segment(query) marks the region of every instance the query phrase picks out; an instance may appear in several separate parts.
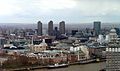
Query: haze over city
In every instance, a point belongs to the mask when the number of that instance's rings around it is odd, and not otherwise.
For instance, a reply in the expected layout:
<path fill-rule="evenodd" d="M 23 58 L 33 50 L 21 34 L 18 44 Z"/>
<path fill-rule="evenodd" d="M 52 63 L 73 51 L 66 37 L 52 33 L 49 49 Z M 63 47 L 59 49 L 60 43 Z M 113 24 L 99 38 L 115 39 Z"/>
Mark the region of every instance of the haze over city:
<path fill-rule="evenodd" d="M 0 71 L 120 71 L 120 0 L 0 0 Z"/>
<path fill-rule="evenodd" d="M 39 20 L 43 22 L 44 23 L 48 23 L 48 21 L 52 20 L 55 22 L 53 23 L 58 23 L 63 20 L 67 22 L 65 23 L 90 23 L 96 20 L 98 20 L 105 23 L 107 22 L 112 23 L 118 23 L 120 22 L 119 17 L 120 19 L 120 3 L 119 5 L 120 0 L 0 0 L 0 21 L 1 25 L 3 23 L 35 23 Z"/>

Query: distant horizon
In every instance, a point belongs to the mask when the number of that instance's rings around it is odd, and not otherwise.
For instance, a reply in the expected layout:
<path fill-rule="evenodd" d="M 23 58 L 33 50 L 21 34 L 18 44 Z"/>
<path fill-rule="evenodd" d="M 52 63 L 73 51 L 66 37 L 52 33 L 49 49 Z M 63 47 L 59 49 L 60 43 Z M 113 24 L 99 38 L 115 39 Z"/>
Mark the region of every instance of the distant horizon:
<path fill-rule="evenodd" d="M 23 23 L 19 22 L 21 23 L 17 22 L 19 23 L 15 22 L 17 23 L 12 22 L 14 23 L 11 22 L 9 23 L 0 23 L 0 25 L 7 25 L 5 24 L 9 25 L 13 24 L 14 25 L 18 25 L 16 24 L 22 25 L 26 25 L 33 24 L 37 24 L 37 22 L 35 23 L 36 22 L 32 23 L 27 23 L 21 22 Z M 77 24 L 81 24 L 79 25 L 87 24 L 85 25 L 89 24 L 92 24 L 96 21 L 90 22 L 86 22 L 74 23 L 67 23 L 69 22 L 66 23 L 66 20 L 65 23 L 66 24 L 68 24 L 68 25 L 73 24 L 71 25 Z M 103 24 L 120 24 L 120 22 L 104 22 L 100 21 L 102 25 Z M 48 24 L 49 20 L 48 22 L 42 22 L 41 20 L 42 24 Z M 61 22 L 55 23 L 54 22 L 53 20 L 53 24 L 58 24 Z"/>
<path fill-rule="evenodd" d="M 16 24 L 14 23 L 2 24 L 2 26 L 0 22 L 0 28 L 7 28 L 5 29 L 9 28 L 13 29 L 15 28 L 22 29 L 36 29 L 37 27 L 37 23 L 31 23 L 27 24 L 21 23 Z M 93 28 L 93 24 L 94 26 L 93 22 L 91 23 L 83 23 L 79 24 L 81 23 L 71 24 L 66 24 L 66 28 L 80 29 L 83 28 Z M 117 24 L 113 23 L 109 23 L 108 25 L 108 23 L 104 24 L 106 23 L 101 23 L 101 27 L 103 28 L 107 27 L 108 28 L 112 28 L 113 26 L 117 28 L 120 28 L 120 23 L 115 23 Z M 48 24 L 43 24 L 43 28 L 45 29 L 48 28 Z M 59 23 L 57 24 L 53 24 L 54 27 L 59 27 Z M 12 27 L 13 28 L 11 28 L 11 27 Z"/>

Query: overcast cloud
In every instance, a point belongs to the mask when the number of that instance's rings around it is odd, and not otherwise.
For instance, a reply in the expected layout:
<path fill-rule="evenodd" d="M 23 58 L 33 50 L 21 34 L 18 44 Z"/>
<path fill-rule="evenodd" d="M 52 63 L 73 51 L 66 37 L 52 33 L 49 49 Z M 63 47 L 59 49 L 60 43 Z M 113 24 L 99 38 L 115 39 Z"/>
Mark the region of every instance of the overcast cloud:
<path fill-rule="evenodd" d="M 93 22 L 95 20 L 99 20 L 103 22 L 120 22 L 120 0 L 0 0 L 0 23 L 34 23 L 40 20 L 45 23 L 46 23 L 50 20 L 52 20 L 56 23 L 62 20 L 64 20 L 68 23 L 78 23 L 85 22 L 83 23 L 89 22 Z"/>

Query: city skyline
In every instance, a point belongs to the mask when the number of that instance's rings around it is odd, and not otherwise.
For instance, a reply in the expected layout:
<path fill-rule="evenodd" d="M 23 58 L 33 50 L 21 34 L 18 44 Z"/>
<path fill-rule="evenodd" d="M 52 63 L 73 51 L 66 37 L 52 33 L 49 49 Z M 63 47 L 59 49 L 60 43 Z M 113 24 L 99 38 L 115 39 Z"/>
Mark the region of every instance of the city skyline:
<path fill-rule="evenodd" d="M 118 23 L 120 22 L 119 20 L 120 16 L 119 14 L 120 12 L 119 8 L 120 8 L 119 2 L 120 2 L 119 0 L 64 0 L 34 0 L 36 1 L 30 0 L 19 1 L 17 0 L 0 0 L 0 23 L 35 23 L 39 20 L 44 23 L 46 23 L 51 20 L 55 21 L 54 22 L 54 23 L 58 23 L 63 20 L 67 23 L 86 23 L 96 21 Z"/>

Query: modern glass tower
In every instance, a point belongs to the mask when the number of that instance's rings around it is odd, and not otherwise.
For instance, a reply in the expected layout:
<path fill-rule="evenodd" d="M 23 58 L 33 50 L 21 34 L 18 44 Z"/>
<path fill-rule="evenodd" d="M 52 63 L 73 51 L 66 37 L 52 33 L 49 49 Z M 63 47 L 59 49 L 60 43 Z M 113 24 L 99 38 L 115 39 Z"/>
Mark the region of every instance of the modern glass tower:
<path fill-rule="evenodd" d="M 99 21 L 95 21 L 94 24 L 94 28 L 93 28 L 95 32 L 95 36 L 98 36 L 101 32 L 101 22 Z"/>

